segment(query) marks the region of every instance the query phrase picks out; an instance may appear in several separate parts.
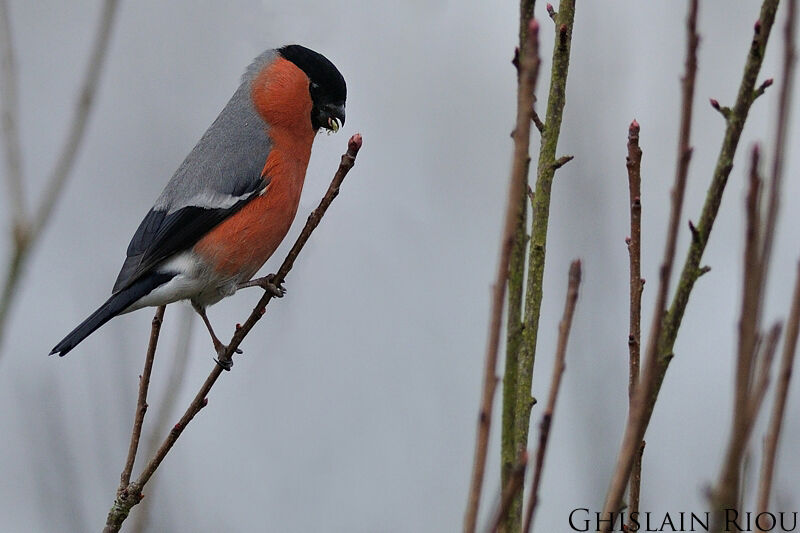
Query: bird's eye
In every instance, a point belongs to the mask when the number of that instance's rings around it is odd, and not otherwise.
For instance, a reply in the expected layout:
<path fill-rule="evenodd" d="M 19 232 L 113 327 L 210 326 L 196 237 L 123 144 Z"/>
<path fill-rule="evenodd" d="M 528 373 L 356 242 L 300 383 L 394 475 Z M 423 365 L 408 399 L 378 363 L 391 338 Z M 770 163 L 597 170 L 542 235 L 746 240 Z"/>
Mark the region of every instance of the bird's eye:
<path fill-rule="evenodd" d="M 314 91 L 318 89 L 319 87 L 319 85 L 317 83 L 313 82 L 311 82 L 310 86 L 310 90 Z"/>

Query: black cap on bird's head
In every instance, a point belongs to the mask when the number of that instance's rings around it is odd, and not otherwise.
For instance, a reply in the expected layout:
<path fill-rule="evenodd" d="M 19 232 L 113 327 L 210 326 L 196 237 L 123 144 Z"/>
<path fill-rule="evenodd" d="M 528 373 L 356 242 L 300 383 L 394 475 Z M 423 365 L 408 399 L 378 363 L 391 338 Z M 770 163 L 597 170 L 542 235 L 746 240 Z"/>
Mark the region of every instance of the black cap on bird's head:
<path fill-rule="evenodd" d="M 310 81 L 309 89 L 313 104 L 311 115 L 312 126 L 317 131 L 320 127 L 336 132 L 345 120 L 346 83 L 338 69 L 326 58 L 320 54 L 303 46 L 294 44 L 285 46 L 277 50 L 280 56 L 293 63 L 307 75 Z"/>

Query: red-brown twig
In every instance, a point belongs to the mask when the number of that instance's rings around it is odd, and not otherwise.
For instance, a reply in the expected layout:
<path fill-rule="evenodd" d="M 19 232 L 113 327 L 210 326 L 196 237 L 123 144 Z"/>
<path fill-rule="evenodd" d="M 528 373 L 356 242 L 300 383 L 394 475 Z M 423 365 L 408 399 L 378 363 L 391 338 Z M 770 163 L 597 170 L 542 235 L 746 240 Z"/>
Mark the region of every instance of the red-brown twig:
<path fill-rule="evenodd" d="M 507 482 L 502 492 L 496 511 L 492 513 L 492 517 L 491 524 L 487 531 L 491 533 L 499 530 L 509 511 L 512 503 L 516 496 L 522 491 L 528 463 L 528 455 L 524 450 L 520 455 L 511 471 Z"/>
<path fill-rule="evenodd" d="M 557 399 L 565 367 L 566 350 L 573 318 L 578 296 L 581 279 L 581 263 L 578 259 L 570 265 L 568 287 L 563 315 L 559 325 L 559 334 L 548 399 L 540 424 L 540 436 L 536 455 L 536 459 L 524 524 L 522 531 L 526 533 L 530 532 L 535 512 L 538 502 L 538 492 L 542 475 L 545 456 L 553 417 Z"/>
<path fill-rule="evenodd" d="M 492 408 L 497 380 L 496 372 L 503 310 L 508 278 L 510 258 L 520 206 L 520 199 L 525 193 L 527 181 L 528 155 L 533 99 L 539 66 L 538 43 L 538 21 L 531 19 L 529 29 L 529 44 L 520 51 L 520 89 L 518 93 L 517 119 L 514 134 L 514 152 L 503 233 L 501 243 L 496 279 L 492 289 L 492 307 L 484 371 L 484 377 L 470 489 L 464 523 L 464 533 L 475 533 L 486 461 Z"/>
<path fill-rule="evenodd" d="M 658 350 L 671 275 L 674 263 L 678 230 L 680 222 L 689 164 L 692 152 L 690 144 L 691 123 L 694 91 L 697 68 L 697 50 L 699 39 L 697 32 L 698 0 L 690 0 L 687 19 L 687 44 L 685 64 L 686 71 L 683 78 L 682 89 L 682 107 L 675 179 L 672 191 L 672 198 L 669 225 L 664 253 L 659 273 L 659 284 L 654 312 L 645 355 L 645 364 L 643 378 L 638 387 L 630 410 L 619 456 L 609 488 L 603 510 L 603 518 L 619 510 L 624 492 L 629 480 L 633 464 L 644 437 L 649 399 L 655 389 L 655 384 L 658 362 Z"/>
<path fill-rule="evenodd" d="M 626 165 L 628 173 L 630 209 L 630 224 L 631 230 L 630 237 L 626 239 L 629 253 L 630 273 L 630 301 L 628 346 L 629 346 L 629 398 L 632 402 L 635 387 L 639 379 L 641 322 L 641 300 L 643 288 L 643 281 L 641 277 L 641 213 L 642 209 L 641 198 L 641 165 L 642 151 L 639 145 L 640 126 L 635 119 L 629 127 L 628 140 L 628 155 L 626 159 Z"/>
<path fill-rule="evenodd" d="M 774 402 L 764 443 L 763 458 L 757 498 L 757 512 L 767 512 L 774 475 L 778 446 L 792 371 L 800 321 L 800 268 L 798 268 L 798 275 L 795 287 L 780 364 Z M 773 160 L 769 205 L 767 216 L 767 232 L 765 236 L 763 255 L 768 258 L 773 240 L 770 228 L 774 228 L 777 218 L 778 205 L 781 194 L 780 187 L 783 171 L 783 161 L 787 132 L 787 124 L 791 109 L 791 99 L 796 53 L 797 0 L 788 0 L 788 8 L 786 22 L 784 28 L 784 42 L 783 71 L 776 124 L 776 142 Z M 766 273 L 768 265 L 761 268 Z"/>
<path fill-rule="evenodd" d="M 736 508 L 739 491 L 742 461 L 749 442 L 749 428 L 753 366 L 758 334 L 759 310 L 761 288 L 760 283 L 760 253 L 761 249 L 760 216 L 759 208 L 762 182 L 758 169 L 760 154 L 757 144 L 752 150 L 748 192 L 746 198 L 746 222 L 742 300 L 738 330 L 738 352 L 736 361 L 734 405 L 731 432 L 725 458 L 717 483 L 712 492 L 712 503 L 715 513 L 711 531 L 720 531 L 722 526 L 722 509 Z"/>
<path fill-rule="evenodd" d="M 529 239 L 527 214 L 529 201 L 533 209 L 533 193 L 528 184 L 526 190 L 518 199 L 519 205 L 512 249 L 510 254 L 507 287 L 507 305 L 505 357 L 502 394 L 501 457 L 500 469 L 501 475 L 501 486 L 507 486 L 520 454 L 515 445 L 513 428 L 515 423 L 517 377 L 520 351 L 524 326 L 522 319 L 523 295 L 527 249 Z M 521 83 L 519 60 L 520 51 L 528 47 L 530 22 L 533 17 L 534 0 L 520 0 L 520 7 L 518 45 L 513 63 L 517 69 L 517 101 L 520 102 L 520 93 L 530 89 Z M 531 114 L 533 123 L 541 133 L 544 127 L 535 110 L 536 96 L 534 93 Z M 519 498 L 513 500 L 513 511 L 519 513 Z M 529 175 L 530 159 L 528 155 L 528 167 L 524 172 Z M 515 139 L 515 143 L 522 142 L 522 139 Z"/>
<path fill-rule="evenodd" d="M 157 309 L 154 318 L 152 319 L 151 334 L 145 360 L 143 372 L 140 378 L 136 410 L 127 459 L 121 476 L 119 492 L 126 490 L 130 481 L 141 435 L 144 418 L 148 407 L 147 396 L 155 354 L 166 306 L 161 305 Z"/>
<path fill-rule="evenodd" d="M 196 313 L 191 306 L 182 306 L 178 320 L 177 345 L 174 352 L 170 357 L 171 361 L 171 366 L 167 380 L 163 388 L 162 400 L 158 407 L 158 413 L 152 425 L 149 437 L 144 449 L 146 456 L 151 456 L 159 448 L 161 436 L 166 433 L 186 377 L 189 360 L 191 341 L 191 336 Z M 153 495 L 157 478 L 150 480 L 148 492 L 150 497 L 142 500 L 128 530 L 132 533 L 142 533 L 149 530 L 150 514 L 154 500 Z"/>
<path fill-rule="evenodd" d="M 629 296 L 630 300 L 629 313 L 629 334 L 628 338 L 629 354 L 629 409 L 633 408 L 634 393 L 639 381 L 641 336 L 641 303 L 644 281 L 641 276 L 641 221 L 642 217 L 641 188 L 641 165 L 642 151 L 639 145 L 640 126 L 634 119 L 629 127 L 628 138 L 628 155 L 626 159 L 629 187 L 630 219 L 630 236 L 627 240 L 630 268 Z M 630 481 L 629 494 L 629 516 L 638 512 L 641 481 L 641 463 L 644 446 L 642 445 L 633 465 Z"/>
<path fill-rule="evenodd" d="M 761 255 L 763 247 L 762 219 L 760 205 L 762 182 L 758 169 L 760 153 L 757 144 L 752 151 L 748 193 L 746 199 L 746 225 L 741 312 L 739 322 L 734 404 L 730 436 L 725 457 L 717 483 L 712 492 L 712 504 L 715 511 L 711 531 L 723 531 L 723 510 L 737 508 L 737 497 L 740 493 L 742 465 L 754 425 L 768 387 L 770 368 L 780 335 L 780 325 L 775 325 L 771 330 L 765 343 L 760 339 L 759 326 L 761 319 L 761 310 L 766 277 L 762 269 L 768 262 L 768 258 Z"/>
<path fill-rule="evenodd" d="M 757 509 L 759 513 L 766 512 L 768 508 L 774 475 L 778 447 L 793 368 L 798 337 L 800 330 L 800 263 L 798 263 L 797 273 L 794 291 L 781 358 L 772 410 L 765 439 L 757 499 Z"/>
<path fill-rule="evenodd" d="M 127 488 L 117 496 L 108 515 L 105 533 L 117 532 L 133 507 L 142 500 L 142 490 L 166 456 L 191 420 L 208 403 L 207 396 L 213 386 L 222 373 L 222 365 L 215 365 L 211 372 L 181 418 L 174 426 L 136 480 L 128 484 Z M 271 279 L 273 283 L 280 286 L 292 268 L 293 264 L 314 230 L 319 224 L 326 211 L 339 192 L 340 187 L 345 177 L 354 164 L 362 143 L 361 134 L 356 134 L 349 139 L 347 152 L 343 155 L 338 169 L 326 193 L 317 208 L 309 215 L 306 224 L 278 270 Z M 270 292 L 266 291 L 245 322 L 238 326 L 224 354 L 220 355 L 220 360 L 230 360 L 243 340 L 265 313 L 267 306 L 273 297 Z"/>
<path fill-rule="evenodd" d="M 788 0 L 788 9 L 786 22 L 784 28 L 784 47 L 782 80 L 779 93 L 778 110 L 776 120 L 775 141 L 770 182 L 769 204 L 767 210 L 763 247 L 761 255 L 767 263 L 761 267 L 763 277 L 768 275 L 768 263 L 771 253 L 781 194 L 784 163 L 784 156 L 787 139 L 787 127 L 791 112 L 791 99 L 794 76 L 794 70 L 796 58 L 796 48 L 797 0 Z"/>

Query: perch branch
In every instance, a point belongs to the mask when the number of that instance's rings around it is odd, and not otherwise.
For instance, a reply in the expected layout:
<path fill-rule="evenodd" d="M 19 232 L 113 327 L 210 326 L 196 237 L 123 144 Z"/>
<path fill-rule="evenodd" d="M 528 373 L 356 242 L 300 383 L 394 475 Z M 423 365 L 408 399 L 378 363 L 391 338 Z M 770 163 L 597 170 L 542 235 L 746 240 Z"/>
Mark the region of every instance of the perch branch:
<path fill-rule="evenodd" d="M 162 397 L 163 401 L 161 403 L 144 452 L 148 456 L 154 454 L 160 444 L 160 438 L 167 430 L 181 392 L 187 372 L 195 312 L 191 306 L 182 306 L 178 323 L 177 345 L 174 353 L 171 358 L 171 366 Z M 149 529 L 150 512 L 154 500 L 152 496 L 155 490 L 156 477 L 149 483 L 149 493 L 151 497 L 142 500 L 130 526 L 130 532 L 135 533 L 143 533 Z"/>
<path fill-rule="evenodd" d="M 222 366 L 217 363 L 180 419 L 174 426 L 136 480 L 128 484 L 127 488 L 117 496 L 108 515 L 105 533 L 117 532 L 133 507 L 141 501 L 143 488 L 155 472 L 191 420 L 208 404 L 207 396 L 222 372 Z M 354 164 L 358 152 L 362 144 L 361 134 L 356 134 L 349 139 L 347 152 L 343 155 L 338 169 L 326 193 L 318 206 L 309 216 L 303 229 L 275 275 L 271 279 L 277 286 L 284 282 L 296 259 L 314 230 L 319 224 L 326 211 L 339 192 L 340 187 L 345 177 Z M 230 361 L 242 341 L 266 312 L 266 307 L 274 296 L 266 290 L 245 322 L 236 328 L 234 335 L 220 359 Z"/>
<path fill-rule="evenodd" d="M 151 334 L 145 360 L 143 372 L 140 378 L 136 410 L 127 459 L 121 477 L 119 491 L 124 491 L 129 484 L 140 440 L 144 418 L 148 407 L 147 396 L 154 359 L 161 327 L 166 306 L 158 306 L 151 325 Z"/>
<path fill-rule="evenodd" d="M 579 260 L 574 260 L 570 267 L 565 305 L 563 315 L 559 327 L 558 340 L 547 405 L 541 419 L 539 441 L 528 503 L 526 510 L 523 532 L 530 533 L 534 515 L 538 502 L 538 493 L 543 471 L 544 461 L 554 412 L 565 367 L 566 350 L 573 318 L 578 296 L 581 279 L 581 264 Z"/>

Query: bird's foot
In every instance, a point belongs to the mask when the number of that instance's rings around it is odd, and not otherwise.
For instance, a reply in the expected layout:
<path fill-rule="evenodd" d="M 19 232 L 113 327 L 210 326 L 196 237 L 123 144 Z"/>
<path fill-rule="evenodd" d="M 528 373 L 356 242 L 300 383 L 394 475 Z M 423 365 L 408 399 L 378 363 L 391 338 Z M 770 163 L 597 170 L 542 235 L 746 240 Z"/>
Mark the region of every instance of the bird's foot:
<path fill-rule="evenodd" d="M 225 371 L 230 371 L 233 365 L 233 361 L 231 355 L 228 355 L 228 346 L 216 340 L 214 346 L 218 356 L 214 361 Z M 233 353 L 239 354 L 243 353 L 242 349 L 236 348 Z"/>
<path fill-rule="evenodd" d="M 269 274 L 263 277 L 259 282 L 259 285 L 267 292 L 276 298 L 282 298 L 286 294 L 286 290 L 283 286 L 283 282 L 277 283 L 274 282 L 275 274 Z"/>
<path fill-rule="evenodd" d="M 266 291 L 273 297 L 280 298 L 284 296 L 287 291 L 283 286 L 283 282 L 279 283 L 274 283 L 275 274 L 269 274 L 263 277 L 255 279 L 238 284 L 236 288 L 237 291 L 244 288 L 255 287 L 259 287 Z"/>

